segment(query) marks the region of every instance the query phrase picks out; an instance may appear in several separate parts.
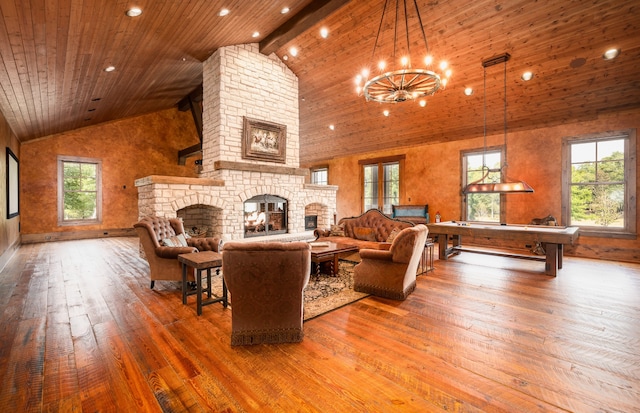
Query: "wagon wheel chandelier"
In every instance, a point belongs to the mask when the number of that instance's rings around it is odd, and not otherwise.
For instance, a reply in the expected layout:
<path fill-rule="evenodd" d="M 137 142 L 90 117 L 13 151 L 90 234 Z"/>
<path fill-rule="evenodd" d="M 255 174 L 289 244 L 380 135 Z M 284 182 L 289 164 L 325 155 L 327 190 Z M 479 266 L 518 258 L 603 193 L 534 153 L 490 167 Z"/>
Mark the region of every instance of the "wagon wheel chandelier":
<path fill-rule="evenodd" d="M 396 103 L 411 100 L 419 100 L 421 107 L 426 105 L 425 97 L 432 95 L 440 89 L 445 87 L 452 73 L 446 61 L 439 62 L 438 69 L 433 67 L 433 57 L 430 53 L 424 28 L 416 0 L 413 0 L 414 13 L 407 8 L 407 0 L 384 0 L 383 10 L 369 65 L 370 68 L 377 59 L 378 74 L 371 77 L 371 71 L 368 67 L 364 69 L 356 76 L 357 91 L 359 95 L 364 95 L 366 101 L 373 101 L 383 103 Z M 414 21 L 413 26 L 418 23 L 422 36 L 422 48 L 414 49 L 415 55 L 421 57 L 413 59 L 414 63 L 420 61 L 422 65 L 412 65 L 409 34 L 410 30 L 410 21 Z M 384 28 L 393 26 L 393 36 L 392 41 L 383 39 L 385 32 Z M 395 13 L 390 6 L 395 1 Z M 420 40 L 412 44 L 420 46 Z M 402 26 L 401 18 L 405 18 Z"/>

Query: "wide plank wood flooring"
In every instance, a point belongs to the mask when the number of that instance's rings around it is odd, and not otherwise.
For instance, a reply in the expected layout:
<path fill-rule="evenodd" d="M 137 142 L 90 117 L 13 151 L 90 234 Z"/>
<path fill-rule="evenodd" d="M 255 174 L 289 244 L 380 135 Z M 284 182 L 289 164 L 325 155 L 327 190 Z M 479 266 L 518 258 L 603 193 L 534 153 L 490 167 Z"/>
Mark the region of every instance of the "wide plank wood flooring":
<path fill-rule="evenodd" d="M 464 253 L 446 262 L 436 261 L 436 270 L 418 278 L 416 291 L 402 302 L 370 297 L 306 322 L 303 343 L 241 347 L 230 347 L 231 310 L 215 305 L 205 307 L 202 317 L 196 316 L 194 301 L 182 306 L 178 282 L 157 282 L 155 290 L 150 290 L 146 262 L 137 255 L 137 238 L 111 238 L 24 245 L 0 274 L 0 412 L 504 412 L 640 412 L 640 265 L 565 257 L 564 267 L 555 278 L 542 274 L 542 263 Z"/>

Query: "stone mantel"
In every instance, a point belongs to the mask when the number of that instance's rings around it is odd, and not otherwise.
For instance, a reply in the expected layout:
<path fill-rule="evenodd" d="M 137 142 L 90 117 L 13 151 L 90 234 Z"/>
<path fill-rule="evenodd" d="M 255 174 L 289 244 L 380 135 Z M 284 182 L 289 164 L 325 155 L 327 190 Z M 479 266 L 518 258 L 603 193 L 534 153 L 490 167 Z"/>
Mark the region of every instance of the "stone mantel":
<path fill-rule="evenodd" d="M 224 180 L 205 178 L 182 177 L 176 176 L 170 176 L 152 175 L 135 180 L 135 186 L 138 187 L 154 184 L 169 184 L 190 185 L 213 186 L 225 186 Z"/>
<path fill-rule="evenodd" d="M 270 173 L 274 174 L 287 175 L 308 176 L 310 174 L 309 169 L 303 168 L 298 168 L 282 166 L 278 166 L 255 164 L 244 162 L 222 161 L 214 161 L 214 170 L 220 170 L 224 169 L 229 170 Z"/>

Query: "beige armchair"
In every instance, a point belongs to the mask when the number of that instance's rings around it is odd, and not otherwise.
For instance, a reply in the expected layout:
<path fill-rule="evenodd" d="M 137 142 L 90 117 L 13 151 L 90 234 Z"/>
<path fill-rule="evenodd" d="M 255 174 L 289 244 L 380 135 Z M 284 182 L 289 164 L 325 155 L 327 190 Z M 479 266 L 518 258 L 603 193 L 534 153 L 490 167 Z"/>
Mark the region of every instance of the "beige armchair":
<path fill-rule="evenodd" d="M 174 247 L 162 245 L 163 240 L 185 233 L 182 221 L 177 218 L 151 217 L 144 217 L 137 223 L 133 225 L 139 237 L 146 258 L 149 264 L 151 281 L 150 288 L 153 289 L 156 280 L 182 281 L 182 268 L 176 257 L 181 254 L 203 251 L 218 251 L 220 242 L 219 238 L 186 238 L 187 246 Z M 189 280 L 194 281 L 193 273 L 188 273 Z"/>
<path fill-rule="evenodd" d="M 247 345 L 267 343 L 300 342 L 303 338 L 303 291 L 309 281 L 311 265 L 311 253 L 309 244 L 305 242 L 282 243 L 278 242 L 226 242 L 223 251 L 223 275 L 231 297 L 232 319 L 231 345 Z"/>
<path fill-rule="evenodd" d="M 425 245 L 428 229 L 425 225 L 421 224 L 401 230 L 393 241 L 389 250 L 360 249 L 361 262 L 354 267 L 354 290 L 392 299 L 403 300 L 416 288 L 416 273 Z"/>

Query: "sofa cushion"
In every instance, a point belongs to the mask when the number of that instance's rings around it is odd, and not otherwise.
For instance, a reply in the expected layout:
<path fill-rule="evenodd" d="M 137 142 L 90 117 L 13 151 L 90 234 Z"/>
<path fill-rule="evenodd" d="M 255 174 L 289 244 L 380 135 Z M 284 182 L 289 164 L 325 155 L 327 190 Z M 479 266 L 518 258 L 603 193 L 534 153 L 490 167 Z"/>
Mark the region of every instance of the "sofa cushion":
<path fill-rule="evenodd" d="M 345 236 L 344 227 L 341 223 L 340 225 L 331 225 L 330 234 L 332 236 L 341 236 L 341 237 Z"/>
<path fill-rule="evenodd" d="M 354 234 L 356 239 L 366 241 L 376 241 L 376 236 L 374 228 L 364 227 L 355 227 L 354 230 Z"/>
<path fill-rule="evenodd" d="M 162 244 L 163 246 L 174 247 L 187 247 L 188 245 L 185 237 L 183 234 L 179 234 L 162 240 Z"/>
<path fill-rule="evenodd" d="M 386 241 L 386 242 L 390 243 L 394 242 L 393 241 L 396 237 L 401 231 L 401 229 L 399 228 L 394 228 L 390 233 Z"/>

